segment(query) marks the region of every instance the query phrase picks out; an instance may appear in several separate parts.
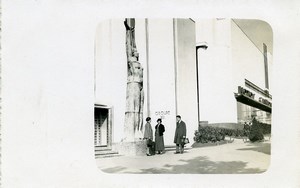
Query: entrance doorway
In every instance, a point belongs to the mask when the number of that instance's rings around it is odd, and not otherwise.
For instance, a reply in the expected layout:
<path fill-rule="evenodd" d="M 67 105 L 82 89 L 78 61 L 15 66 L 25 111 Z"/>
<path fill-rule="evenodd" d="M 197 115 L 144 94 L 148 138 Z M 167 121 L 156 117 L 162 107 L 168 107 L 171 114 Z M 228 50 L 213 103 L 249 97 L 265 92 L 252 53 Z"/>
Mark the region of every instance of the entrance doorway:
<path fill-rule="evenodd" d="M 95 146 L 107 148 L 111 148 L 112 140 L 112 126 L 111 109 L 103 106 L 98 106 L 96 105 L 94 109 L 94 142 Z"/>

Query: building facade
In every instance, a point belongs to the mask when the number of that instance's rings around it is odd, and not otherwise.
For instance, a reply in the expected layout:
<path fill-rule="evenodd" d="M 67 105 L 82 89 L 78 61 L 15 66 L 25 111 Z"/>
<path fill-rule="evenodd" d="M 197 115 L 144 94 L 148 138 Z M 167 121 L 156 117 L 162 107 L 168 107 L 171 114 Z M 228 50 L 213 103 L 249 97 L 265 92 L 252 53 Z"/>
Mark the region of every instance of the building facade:
<path fill-rule="evenodd" d="M 261 43 L 262 49 L 257 45 L 255 37 L 248 35 L 242 26 L 243 20 L 223 19 L 209 19 L 205 20 L 189 19 L 136 19 L 135 35 L 137 49 L 139 53 L 139 60 L 143 68 L 143 88 L 145 93 L 143 116 L 144 121 L 148 116 L 152 118 L 152 124 L 153 130 L 158 118 L 162 118 L 162 122 L 165 126 L 166 130 L 164 137 L 166 145 L 172 145 L 176 126 L 176 114 L 181 115 L 187 126 L 187 138 L 193 139 L 194 131 L 198 129 L 199 122 L 208 125 L 232 128 L 238 128 L 245 122 L 250 121 L 254 115 L 262 122 L 271 123 L 271 82 L 270 75 L 272 68 L 272 53 L 268 52 L 268 47 L 265 43 Z M 126 83 L 127 69 L 124 20 L 114 19 L 99 23 L 95 36 L 95 145 L 110 147 L 112 143 L 120 142 L 124 136 L 124 124 L 126 100 Z"/>

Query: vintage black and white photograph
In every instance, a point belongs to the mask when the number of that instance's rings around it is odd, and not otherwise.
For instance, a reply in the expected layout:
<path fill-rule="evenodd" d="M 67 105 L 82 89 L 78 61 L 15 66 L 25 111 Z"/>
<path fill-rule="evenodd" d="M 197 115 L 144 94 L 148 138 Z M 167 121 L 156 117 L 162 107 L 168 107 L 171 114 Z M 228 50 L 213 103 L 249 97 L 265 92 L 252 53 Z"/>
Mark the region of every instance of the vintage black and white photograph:
<path fill-rule="evenodd" d="M 109 19 L 100 23 L 96 29 L 95 56 L 95 105 L 94 109 L 95 131 L 95 157 L 99 170 L 109 173 L 166 174 L 253 174 L 265 172 L 269 168 L 271 154 L 272 106 L 272 79 L 273 55 L 272 48 L 273 42 L 272 29 L 269 24 L 261 20 L 217 18 L 205 19 L 180 18 L 166 19 L 145 19 L 125 18 L 123 19 Z"/>
<path fill-rule="evenodd" d="M 4 188 L 197 188 L 299 188 L 300 157 L 300 115 L 300 73 L 300 42 L 299 1 L 293 0 L 288 1 L 274 0 L 270 1 L 248 0 L 239 1 L 209 0 L 178 1 L 168 0 L 151 1 L 135 0 L 93 0 L 85 1 L 75 0 L 53 1 L 33 0 L 26 1 L 10 0 L 0 0 L 0 186 Z"/>

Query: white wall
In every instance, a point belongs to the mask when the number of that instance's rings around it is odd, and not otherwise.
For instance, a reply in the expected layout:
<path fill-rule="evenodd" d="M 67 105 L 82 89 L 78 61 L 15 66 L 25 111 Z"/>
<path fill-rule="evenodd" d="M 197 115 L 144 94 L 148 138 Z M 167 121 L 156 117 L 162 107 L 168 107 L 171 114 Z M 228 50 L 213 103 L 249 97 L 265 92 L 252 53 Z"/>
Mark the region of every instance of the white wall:
<path fill-rule="evenodd" d="M 196 63 L 196 53 L 195 24 L 193 20 L 187 19 L 176 19 L 175 27 L 176 31 L 176 49 L 177 59 L 176 63 L 177 75 L 177 114 L 181 115 L 182 119 L 187 125 L 187 137 L 192 140 L 194 136 L 194 131 L 198 129 L 198 119 L 197 96 L 197 86 Z"/>
<path fill-rule="evenodd" d="M 234 65 L 233 68 L 234 72 L 233 77 L 234 75 L 234 84 L 237 92 L 237 86 L 244 86 L 245 84 L 244 79 L 247 79 L 261 88 L 265 90 L 265 77 L 264 62 L 264 58 L 263 54 L 251 41 L 241 30 L 232 20 L 231 24 L 232 32 L 232 61 Z M 269 84 L 272 77 L 272 57 L 270 53 L 268 57 L 269 63 L 268 62 L 269 73 Z"/>
<path fill-rule="evenodd" d="M 197 43 L 203 42 L 207 42 L 208 46 L 207 50 L 199 49 L 198 52 L 199 84 L 200 96 L 200 121 L 209 121 L 209 123 L 224 123 L 235 122 L 237 121 L 236 102 L 233 93 L 233 82 L 232 78 L 233 74 L 232 70 L 231 51 L 231 28 L 229 19 L 223 19 L 219 20 L 215 19 L 211 19 L 207 20 L 196 20 L 196 35 Z"/>
<path fill-rule="evenodd" d="M 238 86 L 245 86 L 245 78 L 262 88 L 265 89 L 264 64 L 263 55 L 249 39 L 231 19 L 209 19 L 205 20 L 196 20 L 196 35 L 197 43 L 207 42 L 208 46 L 208 50 L 199 49 L 198 52 L 199 71 L 200 107 L 200 117 L 202 121 L 209 121 L 210 123 L 231 122 L 237 122 L 237 105 L 234 97 L 233 92 L 237 92 Z M 271 90 L 272 70 L 272 56 L 269 52 L 268 56 L 269 64 L 269 78 L 270 88 Z"/>
<path fill-rule="evenodd" d="M 267 98 L 263 95 L 249 88 L 245 87 L 245 79 L 246 79 L 263 89 L 265 89 L 265 74 L 264 59 L 264 55 L 245 34 L 236 24 L 233 20 L 231 23 L 232 33 L 232 61 L 234 65 L 233 67 L 234 85 L 235 89 L 234 90 L 236 93 L 238 90 L 238 86 L 241 86 L 255 94 L 255 100 L 259 100 L 260 97 L 264 98 L 271 102 L 272 99 Z M 267 53 L 268 61 L 268 73 L 269 91 L 272 96 L 272 82 L 273 78 L 272 74 L 273 66 L 273 58 L 271 53 Z M 264 119 L 267 117 L 267 113 L 262 111 L 258 111 L 257 116 L 258 120 L 267 123 L 271 123 L 270 118 Z M 245 107 L 245 105 L 241 105 L 237 104 L 238 108 L 240 108 L 240 111 L 245 111 L 245 108 L 251 109 L 251 107 Z M 251 111 L 249 115 L 251 119 Z"/>
<path fill-rule="evenodd" d="M 166 146 L 167 145 L 173 144 L 174 135 L 176 126 L 176 119 L 175 96 L 175 87 L 174 56 L 173 23 L 173 19 L 149 19 L 149 69 L 150 99 L 150 115 L 152 119 L 153 131 L 156 124 L 156 120 L 162 116 L 158 112 L 162 112 L 168 114 L 163 116 L 162 122 L 165 126 L 166 130 L 164 136 Z"/>
<path fill-rule="evenodd" d="M 123 136 L 124 119 L 125 113 L 126 87 L 127 81 L 126 77 L 127 73 L 127 64 L 125 47 L 125 32 L 121 32 L 125 30 L 121 20 L 109 20 L 99 23 L 95 35 L 96 40 L 95 45 L 95 103 L 98 104 L 108 105 L 108 106 L 113 108 L 113 142 L 117 140 L 120 141 Z M 116 43 L 116 40 L 124 41 Z"/>

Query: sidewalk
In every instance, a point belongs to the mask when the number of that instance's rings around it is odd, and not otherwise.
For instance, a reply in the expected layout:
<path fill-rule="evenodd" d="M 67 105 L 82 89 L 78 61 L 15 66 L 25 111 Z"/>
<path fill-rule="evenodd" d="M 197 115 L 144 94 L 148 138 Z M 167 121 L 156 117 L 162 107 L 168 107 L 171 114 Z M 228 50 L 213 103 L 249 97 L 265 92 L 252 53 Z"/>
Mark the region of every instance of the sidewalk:
<path fill-rule="evenodd" d="M 245 143 L 240 139 L 235 139 L 233 143 L 226 144 L 217 146 L 213 146 L 201 148 L 193 148 L 188 150 L 183 154 L 174 154 L 174 151 L 168 151 L 162 155 L 146 156 L 124 156 L 108 158 L 102 158 L 96 159 L 97 165 L 103 172 L 112 173 L 118 173 L 157 174 L 161 173 L 168 174 L 179 174 L 183 173 L 190 174 L 224 174 L 247 173 L 261 173 L 267 170 L 270 162 L 270 141 L 267 141 L 259 143 Z"/>

